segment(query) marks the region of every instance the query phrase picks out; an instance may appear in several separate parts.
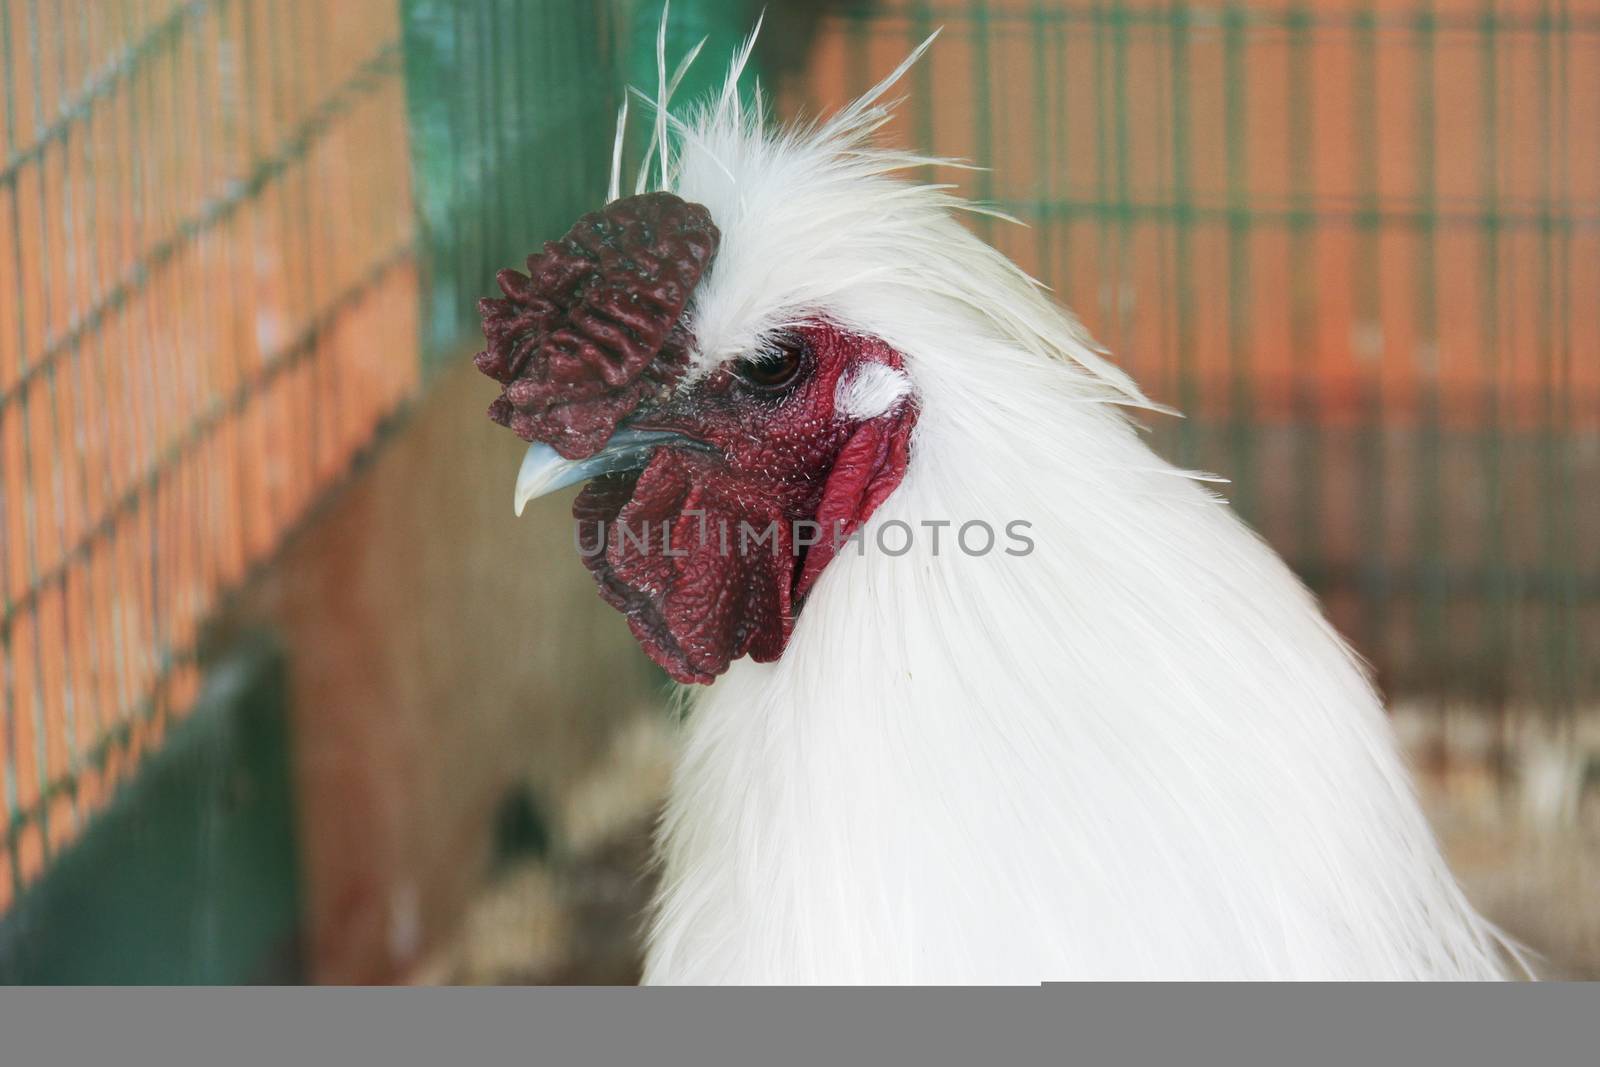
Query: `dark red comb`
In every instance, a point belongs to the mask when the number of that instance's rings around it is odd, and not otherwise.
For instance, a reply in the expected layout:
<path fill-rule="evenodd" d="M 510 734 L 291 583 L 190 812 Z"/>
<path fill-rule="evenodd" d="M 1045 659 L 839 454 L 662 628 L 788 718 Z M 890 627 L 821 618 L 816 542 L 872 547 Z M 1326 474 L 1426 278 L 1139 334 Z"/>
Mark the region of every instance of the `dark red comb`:
<path fill-rule="evenodd" d="M 527 260 L 528 276 L 508 268 L 497 275 L 505 299 L 485 298 L 478 304 L 488 348 L 474 359 L 479 369 L 503 385 L 503 393 L 490 407 L 489 416 L 526 440 L 546 442 L 566 458 L 585 458 L 600 449 L 622 419 L 650 397 L 666 395 L 688 368 L 690 336 L 680 319 L 694 289 L 715 254 L 720 236 L 706 209 L 664 191 L 623 198 L 583 217 L 561 238 Z"/>

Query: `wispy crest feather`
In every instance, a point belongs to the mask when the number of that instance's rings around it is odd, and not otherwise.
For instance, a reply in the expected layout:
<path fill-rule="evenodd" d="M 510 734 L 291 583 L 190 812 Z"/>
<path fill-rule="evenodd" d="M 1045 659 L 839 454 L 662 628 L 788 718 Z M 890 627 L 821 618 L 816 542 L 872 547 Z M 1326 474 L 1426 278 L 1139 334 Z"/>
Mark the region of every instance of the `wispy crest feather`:
<path fill-rule="evenodd" d="M 838 314 L 838 295 L 870 283 L 936 295 L 988 319 L 993 329 L 1030 351 L 1072 364 L 1081 370 L 1084 400 L 1171 413 L 1151 400 L 1046 295 L 1045 287 L 951 219 L 960 214 L 979 214 L 1017 223 L 1005 212 L 961 198 L 950 183 L 916 183 L 907 173 L 929 167 L 974 169 L 971 163 L 878 144 L 875 136 L 891 121 L 896 103 L 888 94 L 938 39 L 936 30 L 872 88 L 827 119 L 768 127 L 757 84 L 752 86 L 753 105 L 741 93 L 760 23 L 734 55 L 720 91 L 687 107 L 681 120 L 670 111 L 674 95 L 705 42 L 701 41 L 668 74 L 665 11 L 657 35 L 658 82 L 655 97 L 633 89 L 653 113 L 652 134 L 634 181 L 635 192 L 664 188 L 709 206 L 724 234 L 724 249 L 692 311 L 705 367 L 759 347 L 767 334 L 810 314 Z M 804 257 L 788 271 L 765 269 L 757 258 Z M 746 234 L 757 225 L 765 234 Z"/>

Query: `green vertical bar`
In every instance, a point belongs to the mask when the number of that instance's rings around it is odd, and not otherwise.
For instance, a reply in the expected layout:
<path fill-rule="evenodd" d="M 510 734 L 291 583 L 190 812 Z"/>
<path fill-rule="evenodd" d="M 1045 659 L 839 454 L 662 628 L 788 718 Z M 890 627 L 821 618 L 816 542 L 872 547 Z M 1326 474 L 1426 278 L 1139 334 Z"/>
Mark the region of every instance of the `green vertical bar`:
<path fill-rule="evenodd" d="M 1435 66 L 1435 19 L 1431 0 L 1426 0 L 1413 19 L 1414 63 L 1418 85 L 1413 120 L 1416 149 L 1416 191 L 1415 334 L 1427 360 L 1417 371 L 1419 394 L 1416 470 L 1418 500 L 1415 557 L 1411 562 L 1421 582 L 1417 601 L 1417 643 L 1422 671 L 1419 680 L 1433 689 L 1447 688 L 1458 680 L 1446 667 L 1448 648 L 1441 493 L 1443 475 L 1441 460 L 1440 345 L 1436 285 L 1437 261 L 1437 185 L 1435 151 L 1436 109 L 1434 94 Z"/>
<path fill-rule="evenodd" d="M 509 225 L 521 229 L 527 226 L 527 204 L 518 193 L 520 178 L 532 169 L 528 140 L 525 135 L 528 126 L 527 112 L 534 104 L 530 65 L 519 61 L 519 50 L 525 47 L 528 39 L 528 23 L 532 17 L 527 4 L 509 0 L 502 3 L 503 17 L 498 41 L 500 48 L 501 84 L 506 87 L 501 123 L 508 154 L 505 176 L 501 184 L 502 196 L 501 209 Z"/>
<path fill-rule="evenodd" d="M 994 203 L 993 169 L 996 163 L 993 135 L 993 127 L 996 120 L 991 97 L 991 25 L 987 0 L 971 0 L 973 64 L 972 72 L 975 96 L 974 126 L 976 161 L 981 168 L 976 174 L 978 199 L 986 205 Z M 994 219 L 987 215 L 979 215 L 976 220 L 976 228 L 985 241 L 993 241 Z"/>
<path fill-rule="evenodd" d="M 42 680 L 35 685 L 32 714 L 34 725 L 36 772 L 42 795 L 48 783 L 47 732 L 42 698 L 43 662 L 42 626 L 37 598 L 30 613 L 34 634 L 34 678 Z M 32 91 L 35 131 L 41 130 L 47 125 L 43 110 L 42 71 L 43 64 L 37 0 L 28 0 L 28 48 L 33 82 Z M 35 589 L 40 583 L 38 531 L 42 518 L 38 513 L 35 493 L 30 478 L 24 478 L 24 513 L 28 584 Z M 39 231 L 37 248 L 43 308 L 50 307 L 50 244 L 47 226 L 47 189 L 42 175 L 38 185 Z M 47 862 L 51 859 L 50 805 L 45 803 L 38 806 L 43 852 Z M 29 392 L 21 391 L 18 395 L 16 416 L 26 428 L 29 424 Z M 27 471 L 34 471 L 32 435 L 24 433 L 22 437 L 23 463 Z M 25 330 L 19 337 L 19 372 L 26 373 L 30 358 L 25 346 Z M 20 226 L 15 237 L 19 278 L 24 270 Z M 36 164 L 42 171 L 48 152 L 47 147 L 37 158 Z M 20 330 L 24 312 L 19 305 L 17 316 Z M 47 322 L 41 326 L 41 337 L 47 332 Z"/>
<path fill-rule="evenodd" d="M 1511 588 L 1505 533 L 1505 475 L 1500 388 L 1501 328 L 1500 315 L 1502 250 L 1501 241 L 1502 219 L 1499 174 L 1499 26 L 1496 14 L 1496 0 L 1484 0 L 1480 14 L 1479 44 L 1481 129 L 1480 140 L 1480 178 L 1482 186 L 1483 214 L 1479 309 L 1480 355 L 1485 365 L 1483 429 L 1479 462 L 1484 471 L 1485 492 L 1483 557 L 1487 574 L 1481 648 L 1477 659 L 1488 665 L 1499 691 L 1486 694 L 1495 704 L 1503 704 L 1507 697 L 1507 671 L 1511 650 Z"/>
<path fill-rule="evenodd" d="M 242 139 L 243 149 L 239 154 L 241 162 L 240 173 L 228 174 L 229 180 L 236 180 L 245 172 L 252 170 L 261 137 L 258 120 L 261 77 L 256 52 L 248 39 L 253 23 L 253 7 L 259 0 L 245 0 L 239 19 L 241 36 L 237 44 L 242 56 L 240 65 L 242 78 L 239 94 L 242 118 L 238 135 Z M 253 511 L 243 493 L 235 493 L 236 511 L 233 521 L 237 523 L 239 543 L 245 545 L 256 543 L 251 518 Z M 247 273 L 242 263 L 234 260 L 229 263 L 227 284 L 232 287 L 236 307 L 242 307 L 247 284 Z M 245 380 L 246 370 L 243 357 L 246 345 L 242 342 L 231 346 L 234 380 L 239 383 Z M 246 477 L 248 449 L 238 448 L 235 474 L 236 484 L 241 486 L 250 484 Z M 128 706 L 128 697 L 119 700 L 119 706 Z"/>
<path fill-rule="evenodd" d="M 1056 165 L 1058 172 L 1052 175 L 1051 217 L 1060 237 L 1057 254 L 1061 264 L 1061 274 L 1056 283 L 1061 293 L 1070 293 L 1072 284 L 1071 258 L 1074 224 L 1072 217 L 1062 209 L 1073 196 L 1073 185 L 1076 179 L 1071 108 L 1074 83 L 1068 58 L 1067 29 L 1064 20 L 1057 18 L 1053 22 L 1051 39 L 1053 51 L 1057 59 L 1053 93 L 1047 97 L 1055 111 Z"/>
<path fill-rule="evenodd" d="M 81 380 L 81 335 L 74 334 L 67 351 L 52 361 L 46 373 L 49 396 L 52 440 L 58 444 L 52 457 L 55 486 L 57 536 L 64 552 L 69 543 L 65 515 L 65 503 L 70 481 L 67 447 L 74 437 L 62 432 L 60 389 L 65 389 L 69 403 L 82 395 L 81 385 L 61 381 L 63 362 Z M 74 282 L 75 254 L 80 250 L 76 235 L 83 223 L 76 209 L 76 196 L 82 192 L 76 188 L 71 161 L 75 139 L 82 142 L 88 130 L 75 120 L 64 125 L 61 137 L 62 179 L 58 194 L 63 228 L 62 279 L 66 284 L 69 321 L 77 320 L 83 311 L 83 295 Z M 79 695 L 74 688 L 72 669 L 63 671 L 62 706 L 67 765 L 65 772 L 73 827 L 81 826 L 84 814 L 79 805 L 77 786 L 81 762 L 77 728 Z M 57 12 L 56 99 L 67 100 L 71 95 L 66 62 L 68 31 L 64 14 Z M 70 613 L 63 609 L 61 620 L 61 647 L 86 658 L 91 654 L 87 647 L 76 650 L 70 626 Z M 63 566 L 61 583 L 65 594 L 70 568 Z"/>
<path fill-rule="evenodd" d="M 0 727 L 5 732 L 7 759 L 0 763 L 0 800 L 4 806 L 6 834 L 4 843 L 9 860 L 13 900 L 21 893 L 22 875 L 15 823 L 19 807 L 17 771 L 10 754 L 17 752 L 16 720 L 18 713 L 11 629 L 9 625 L 0 625 Z M 3 110 L 7 159 L 15 152 L 16 132 L 15 97 L 12 86 L 14 74 L 11 4 L 0 4 L 0 72 L 5 78 L 0 85 L 0 106 Z M 13 248 L 0 250 L 0 254 L 12 255 L 14 271 L 21 268 L 19 191 L 15 177 L 0 178 L 0 192 L 6 196 L 0 207 L 10 215 Z M 17 505 L 0 487 L 0 530 L 10 530 L 9 513 Z M 0 582 L 0 618 L 11 619 L 13 607 L 9 582 Z M 8 537 L 0 537 L 0 566 L 10 573 L 10 553 L 15 550 Z M 18 305 L 18 345 L 22 343 L 22 308 Z M 15 417 L 0 407 L 0 419 Z"/>
<path fill-rule="evenodd" d="M 931 155 L 938 154 L 936 131 L 932 56 L 925 56 L 912 71 L 916 122 L 916 151 Z M 934 28 L 926 0 L 915 0 L 911 7 L 909 52 L 929 37 Z M 921 180 L 930 183 L 937 180 L 932 166 L 921 169 Z"/>
<path fill-rule="evenodd" d="M 1125 360 L 1135 355 L 1129 349 L 1130 328 L 1128 302 L 1124 297 L 1132 288 L 1130 275 L 1133 214 L 1130 167 L 1130 125 L 1128 99 L 1128 10 L 1118 3 L 1110 12 L 1114 160 L 1113 165 L 1116 187 L 1115 211 L 1117 243 L 1114 264 L 1108 275 L 1114 281 L 1112 322 L 1114 334 L 1113 349 L 1122 353 Z"/>
<path fill-rule="evenodd" d="M 343 377 L 331 367 L 326 346 L 318 346 L 323 351 L 310 357 L 312 377 L 317 384 L 312 395 L 312 426 L 318 431 L 310 462 L 310 485 L 317 485 L 317 471 L 322 465 L 322 418 L 316 414 L 319 407 L 332 412 L 337 420 L 339 411 L 344 411 L 339 394 L 339 380 Z M 373 213 L 381 202 L 378 197 L 360 197 L 352 182 L 344 182 L 347 192 L 346 202 L 336 206 L 328 196 L 328 210 L 349 212 L 349 218 L 362 218 L 363 207 L 370 218 L 376 218 Z M 328 69 L 328 37 L 314 32 L 317 51 L 317 61 L 323 69 Z M 384 227 L 368 223 L 356 230 L 364 234 L 382 234 Z M 302 227 L 312 233 L 312 216 L 308 197 L 306 211 L 302 217 Z M 348 142 L 341 147 L 341 154 L 350 154 Z M 328 442 L 325 446 L 333 454 L 334 442 Z M 310 283 L 310 271 L 306 280 Z"/>
<path fill-rule="evenodd" d="M 114 639 L 116 704 L 102 724 L 102 731 L 116 726 L 122 709 L 130 707 L 134 700 L 133 684 L 132 651 L 125 642 Z M 124 139 L 118 144 L 119 154 L 131 153 L 134 145 L 138 145 L 134 85 L 130 78 L 123 96 L 128 103 L 130 119 L 123 131 Z M 118 205 L 124 218 L 132 216 L 140 168 L 135 166 L 125 169 Z M 135 255 L 135 234 L 132 226 L 118 225 L 116 242 L 121 252 L 119 262 L 131 262 Z M 124 539 L 112 538 L 106 548 L 113 555 L 114 572 L 120 573 L 123 563 L 122 554 L 127 550 Z M 119 28 L 124 39 L 129 39 L 126 3 L 119 5 L 121 16 Z M 108 480 L 116 469 L 116 460 L 110 456 L 106 458 Z M 129 425 L 136 435 L 137 429 L 130 421 Z"/>
<path fill-rule="evenodd" d="M 150 82 L 152 140 L 161 139 L 152 155 L 165 162 L 168 169 L 159 172 L 157 238 L 175 232 L 181 216 L 180 197 L 171 172 L 181 150 L 175 112 L 176 63 L 175 50 L 158 55 L 153 62 L 169 65 L 168 95 L 164 101 L 157 96 L 153 78 Z M 141 492 L 149 547 L 147 563 L 153 595 L 150 622 L 152 639 L 150 652 L 153 682 L 150 697 L 158 711 L 165 708 L 162 694 L 167 676 L 165 658 L 170 647 L 168 621 L 162 617 L 160 591 L 163 581 L 171 580 L 161 572 L 161 519 L 155 481 L 144 484 Z M 155 398 L 177 388 L 171 377 L 173 364 L 158 357 L 162 350 L 161 324 L 154 307 L 160 296 L 155 294 L 147 303 L 145 325 L 146 350 L 142 362 L 149 370 L 150 395 L 147 408 L 150 428 L 150 453 L 146 469 L 153 471 L 159 469 L 163 427 Z"/>
<path fill-rule="evenodd" d="M 1176 292 L 1177 384 L 1179 409 L 1189 417 L 1181 420 L 1178 427 L 1178 461 L 1190 469 L 1197 465 L 1197 447 L 1193 418 L 1198 402 L 1194 349 L 1196 344 L 1195 325 L 1194 263 L 1191 232 L 1194 226 L 1190 100 L 1190 13 L 1185 0 L 1171 0 L 1168 11 L 1172 19 L 1171 44 L 1172 73 L 1171 90 L 1171 144 L 1173 183 L 1173 219 Z"/>
<path fill-rule="evenodd" d="M 490 77 L 484 57 L 490 45 L 491 26 L 485 19 L 485 7 L 491 0 L 477 0 L 463 10 L 463 32 L 461 40 L 464 70 L 471 72 L 470 93 L 463 116 L 466 122 L 467 141 L 463 161 L 469 200 L 463 207 L 472 221 L 472 238 L 463 267 L 463 279 L 477 279 L 484 292 L 489 290 L 489 279 L 497 266 L 493 242 L 495 221 L 489 208 L 489 191 L 494 177 L 488 151 L 491 134 L 490 101 L 496 89 Z M 470 325 L 470 288 L 460 306 Z"/>
<path fill-rule="evenodd" d="M 1571 246 L 1575 224 L 1569 217 L 1563 222 L 1556 237 L 1557 321 L 1561 379 L 1556 385 L 1557 431 L 1561 443 L 1559 484 L 1554 503 L 1558 509 L 1560 535 L 1558 589 L 1560 623 L 1557 630 L 1563 675 L 1562 711 L 1571 718 L 1581 697 L 1585 697 L 1584 658 L 1580 643 L 1580 584 L 1582 579 L 1576 503 L 1581 497 L 1574 466 L 1577 437 L 1574 419 L 1575 373 L 1572 334 L 1574 315 L 1571 279 Z M 1559 133 L 1555 136 L 1557 184 L 1554 194 L 1565 212 L 1574 205 L 1571 186 L 1570 145 L 1570 50 L 1562 46 L 1553 65 L 1556 97 L 1552 120 Z M 1557 16 L 1563 45 L 1570 31 L 1570 14 L 1566 0 L 1560 0 Z"/>
<path fill-rule="evenodd" d="M 1291 346 L 1303 358 L 1319 351 L 1318 315 L 1320 287 L 1316 269 L 1317 231 L 1313 182 L 1317 169 L 1312 74 L 1314 40 L 1311 13 L 1303 6 L 1288 12 L 1288 126 L 1291 214 L 1290 281 L 1291 301 L 1290 316 Z M 1296 437 L 1294 522 L 1297 562 L 1303 567 L 1327 574 L 1321 532 L 1323 516 L 1322 487 L 1321 376 L 1316 368 L 1297 365 L 1293 373 L 1294 428 Z"/>
<path fill-rule="evenodd" d="M 1224 15 L 1225 116 L 1227 147 L 1226 172 L 1229 224 L 1229 291 L 1228 328 L 1230 375 L 1229 426 L 1233 501 L 1242 514 L 1256 523 L 1256 476 L 1253 451 L 1253 396 L 1251 388 L 1251 320 L 1252 310 L 1248 162 L 1248 83 L 1245 65 L 1246 39 L 1245 11 L 1230 4 Z"/>
<path fill-rule="evenodd" d="M 874 84 L 868 47 L 870 20 L 869 12 L 864 9 L 851 9 L 848 34 L 846 42 L 846 68 L 847 92 L 852 96 L 864 92 Z"/>
<path fill-rule="evenodd" d="M 1544 702 L 1552 715 L 1568 717 L 1575 697 L 1572 688 L 1576 664 L 1568 655 L 1575 626 L 1575 567 L 1568 534 L 1572 520 L 1569 438 L 1564 432 L 1570 382 L 1564 325 L 1569 319 L 1564 297 L 1569 275 L 1558 267 L 1555 175 L 1566 141 L 1557 135 L 1557 120 L 1566 99 L 1564 90 L 1557 100 L 1557 79 L 1565 70 L 1555 53 L 1555 12 L 1550 0 L 1540 3 L 1539 40 L 1539 134 L 1540 156 L 1538 349 L 1541 361 L 1540 508 L 1541 546 L 1549 581 L 1541 583 L 1544 602 L 1544 630 L 1540 644 L 1543 651 Z"/>
<path fill-rule="evenodd" d="M 86 179 L 85 202 L 82 222 L 86 238 L 85 249 L 101 247 L 106 241 L 98 231 L 100 221 L 97 214 L 99 176 L 96 170 L 96 152 L 92 144 L 92 120 L 95 108 L 104 106 L 104 102 L 92 103 L 85 119 L 85 136 L 80 138 L 81 164 Z M 104 355 L 106 348 L 104 327 L 73 343 L 72 356 L 76 380 L 73 389 L 74 411 L 72 417 L 87 426 L 93 415 L 94 384 L 90 378 L 91 359 L 83 351 L 93 345 Z M 100 611 L 100 598 L 93 579 L 92 550 L 85 558 L 85 569 L 88 573 L 83 592 L 86 615 L 91 622 L 87 629 L 87 647 L 83 650 L 91 677 L 98 677 L 110 670 L 110 650 L 101 644 L 99 628 L 92 623 Z M 80 513 L 85 516 L 92 515 L 89 487 L 89 466 L 86 451 L 80 448 L 77 452 L 76 491 Z M 86 266 L 87 286 L 83 296 L 84 306 L 98 307 L 104 295 L 106 281 L 94 267 L 93 252 L 89 252 L 90 261 Z M 101 737 L 106 729 L 106 709 L 93 703 L 92 694 L 86 694 L 83 714 L 92 719 L 92 736 Z M 89 40 L 89 17 L 84 8 L 79 7 L 78 30 L 80 46 L 87 55 Z M 103 426 L 93 432 L 105 433 Z M 82 758 L 74 747 L 75 758 Z M 0 529 L 5 522 L 0 515 Z"/>
<path fill-rule="evenodd" d="M 1110 76 L 1107 39 L 1108 14 L 1100 0 L 1096 0 L 1091 13 L 1091 29 L 1094 48 L 1092 71 L 1080 73 L 1079 78 L 1091 78 L 1094 86 L 1095 142 L 1095 192 L 1093 212 L 1097 250 L 1096 262 L 1099 267 L 1094 279 L 1096 298 L 1102 306 L 1105 302 L 1107 272 L 1106 266 L 1112 263 L 1111 232 L 1113 212 L 1108 208 L 1112 200 L 1112 134 L 1109 126 L 1111 111 L 1106 102 L 1106 86 Z M 1108 326 L 1115 323 L 1114 302 L 1108 316 Z M 1114 344 L 1116 339 L 1107 337 L 1107 341 Z"/>
<path fill-rule="evenodd" d="M 292 183 L 284 180 L 286 198 L 292 189 L 298 210 L 291 212 L 286 199 L 281 219 L 284 239 L 294 238 L 303 258 L 301 268 L 295 272 L 300 280 L 300 304 L 302 321 L 309 325 L 319 313 L 314 238 L 317 216 L 312 206 L 322 187 L 322 176 L 313 172 L 316 158 L 311 152 L 299 154 Z M 317 69 L 328 69 L 326 35 L 314 26 L 308 27 L 299 2 L 286 5 L 292 13 L 290 30 L 294 53 L 291 63 L 295 73 L 292 78 L 295 89 L 292 113 L 298 122 L 321 103 L 305 80 L 307 76 L 299 56 L 309 54 Z M 317 415 L 321 390 L 313 389 L 309 448 L 307 453 L 305 477 L 307 485 L 315 484 L 321 420 Z"/>
<path fill-rule="evenodd" d="M 1356 328 L 1363 341 L 1377 346 L 1378 352 L 1358 352 L 1358 358 L 1370 361 L 1363 385 L 1364 419 L 1358 431 L 1362 463 L 1356 507 L 1361 523 L 1359 583 L 1362 597 L 1364 647 L 1378 650 L 1387 649 L 1388 586 L 1389 578 L 1384 540 L 1386 509 L 1381 382 L 1376 361 L 1382 358 L 1384 339 L 1381 335 L 1380 242 L 1381 209 L 1378 172 L 1377 7 L 1370 6 L 1354 15 L 1354 71 L 1355 181 L 1358 191 L 1358 231 L 1353 306 Z"/>
<path fill-rule="evenodd" d="M 1034 199 L 1037 206 L 1031 220 L 1036 227 L 1038 247 L 1038 277 L 1047 284 L 1053 284 L 1053 234 L 1056 221 L 1046 208 L 1052 201 L 1052 158 L 1049 127 L 1048 31 L 1044 12 L 1041 4 L 1035 3 L 1030 11 L 1032 92 L 1033 98 L 1031 134 L 1034 152 Z"/>
<path fill-rule="evenodd" d="M 286 70 L 283 54 L 286 41 L 296 54 L 294 25 L 287 5 L 267 0 L 259 0 L 266 3 L 271 20 L 268 24 L 267 94 L 271 101 L 274 120 L 272 127 L 275 136 L 280 136 L 302 112 L 297 106 L 297 87 Z M 278 217 L 276 221 L 281 254 L 287 264 L 294 251 L 290 238 L 292 231 L 289 196 L 292 185 L 280 171 L 264 181 L 257 195 L 265 195 L 269 186 L 276 182 Z M 283 529 L 288 520 L 287 505 L 280 494 L 264 489 L 271 530 Z M 265 154 L 273 154 L 278 147 L 269 140 L 263 147 Z M 296 299 L 291 299 L 291 323 L 300 317 L 294 314 Z M 298 297 L 298 285 L 289 288 L 292 297 Z M 297 275 L 301 273 L 297 268 L 289 267 Z M 297 278 L 302 287 L 305 280 Z"/>
<path fill-rule="evenodd" d="M 1538 448 L 1540 489 L 1537 521 L 1543 570 L 1553 573 L 1558 553 L 1554 496 L 1559 490 L 1557 443 L 1554 435 L 1557 358 L 1554 350 L 1552 289 L 1554 284 L 1551 249 L 1551 161 L 1554 149 L 1550 106 L 1552 85 L 1549 25 L 1543 23 L 1537 31 L 1538 127 L 1539 196 L 1537 213 L 1539 310 L 1536 316 L 1535 338 L 1539 368 L 1539 415 Z M 1559 615 L 1555 590 L 1548 582 L 1537 582 L 1544 608 L 1539 638 L 1541 676 L 1538 691 L 1541 704 L 1548 714 L 1557 711 L 1561 702 Z M 1548 19 L 1549 4 L 1541 1 L 1540 15 Z"/>
<path fill-rule="evenodd" d="M 478 139 L 477 72 L 470 49 L 475 36 L 472 10 L 463 3 L 445 6 L 455 30 L 448 44 L 458 83 L 450 87 L 451 112 L 444 119 L 451 129 L 449 170 L 453 195 L 448 216 L 450 246 L 454 260 L 451 271 L 450 336 L 470 332 L 470 313 L 468 309 L 474 291 L 489 288 L 479 275 L 477 253 L 483 245 L 483 235 L 477 224 L 477 215 L 472 211 L 480 168 L 477 156 Z"/>
<path fill-rule="evenodd" d="M 487 83 L 491 91 L 485 94 L 489 104 L 488 166 L 493 177 L 492 185 L 485 198 L 485 205 L 503 225 L 512 225 L 517 213 L 510 202 L 513 185 L 523 179 L 516 171 L 515 131 L 510 122 L 514 82 L 508 76 L 510 66 L 514 59 L 505 55 L 505 48 L 513 24 L 505 0 L 491 0 L 481 9 L 485 25 Z"/>

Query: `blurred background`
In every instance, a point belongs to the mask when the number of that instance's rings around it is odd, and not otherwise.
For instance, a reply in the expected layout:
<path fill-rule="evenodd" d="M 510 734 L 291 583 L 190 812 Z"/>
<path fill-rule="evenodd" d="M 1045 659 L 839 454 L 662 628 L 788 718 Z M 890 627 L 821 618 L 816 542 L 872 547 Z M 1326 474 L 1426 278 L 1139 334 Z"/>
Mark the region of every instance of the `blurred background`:
<path fill-rule="evenodd" d="M 628 982 L 637 978 L 636 915 L 648 893 L 648 832 L 670 760 L 664 684 L 574 560 L 564 498 L 511 517 L 519 443 L 482 415 L 497 388 L 472 370 L 478 295 L 604 196 L 616 105 L 626 84 L 654 85 L 655 0 L 0 0 L 0 981 Z M 1232 502 L 1296 567 L 1376 673 L 1451 859 L 1477 904 L 1545 957 L 1547 974 L 1600 974 L 1600 0 L 931 0 L 770 1 L 755 64 L 781 118 L 825 113 L 876 81 L 936 27 L 944 36 L 910 77 L 890 139 L 990 169 L 929 171 L 1027 222 L 972 224 L 1055 290 L 1155 397 L 1188 413 L 1151 427 L 1164 455 L 1229 477 Z M 761 6 L 751 0 L 675 0 L 668 62 L 709 38 L 684 96 L 713 82 Z"/>

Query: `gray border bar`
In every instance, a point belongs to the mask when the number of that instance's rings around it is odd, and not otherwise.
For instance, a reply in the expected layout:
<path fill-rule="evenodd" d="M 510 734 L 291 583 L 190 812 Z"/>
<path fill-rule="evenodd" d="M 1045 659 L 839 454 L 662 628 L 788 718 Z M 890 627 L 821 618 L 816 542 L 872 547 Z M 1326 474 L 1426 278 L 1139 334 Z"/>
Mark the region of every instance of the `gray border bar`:
<path fill-rule="evenodd" d="M 33 1067 L 37 1064 L 360 1064 L 593 1063 L 619 1067 L 665 1064 L 997 1063 L 1294 1065 L 1423 1064 L 1519 1066 L 1600 1063 L 1600 984 L 1483 986 L 1076 985 L 1010 990 L 397 989 L 0 989 L 0 1062 Z"/>

